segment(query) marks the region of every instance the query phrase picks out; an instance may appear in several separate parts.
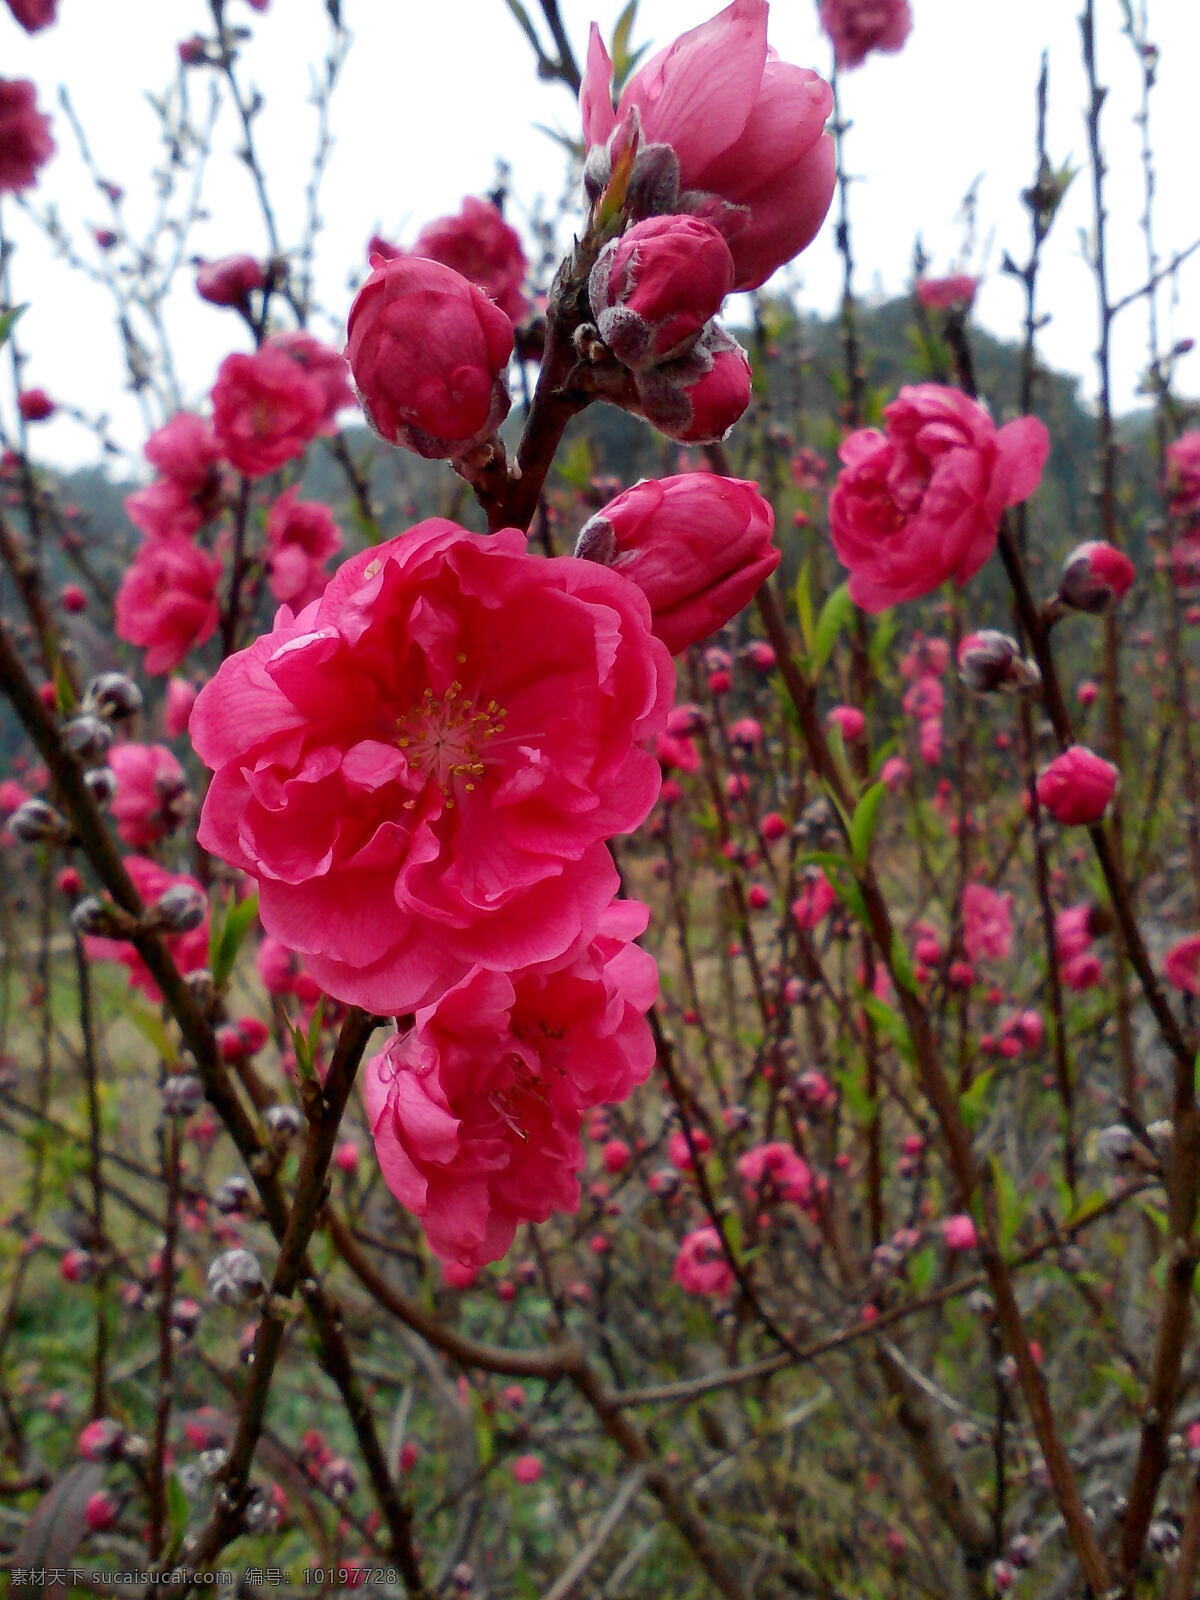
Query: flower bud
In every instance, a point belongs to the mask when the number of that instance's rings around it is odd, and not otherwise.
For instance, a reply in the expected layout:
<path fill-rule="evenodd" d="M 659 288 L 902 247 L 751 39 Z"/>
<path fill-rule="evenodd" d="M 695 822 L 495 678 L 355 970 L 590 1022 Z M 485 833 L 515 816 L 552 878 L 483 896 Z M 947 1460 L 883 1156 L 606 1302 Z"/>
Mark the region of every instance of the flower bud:
<path fill-rule="evenodd" d="M 93 768 L 85 772 L 84 777 L 85 784 L 94 801 L 101 806 L 108 806 L 115 797 L 118 785 L 116 774 L 107 766 Z"/>
<path fill-rule="evenodd" d="M 75 758 L 90 765 L 104 761 L 112 744 L 113 736 L 111 727 L 97 715 L 84 714 L 74 718 L 62 728 L 62 743 Z"/>
<path fill-rule="evenodd" d="M 589 297 L 599 334 L 620 362 L 637 372 L 688 352 L 708 322 L 717 315 L 734 281 L 733 259 L 724 238 L 711 223 L 693 216 L 655 216 L 636 224 L 602 250 L 589 278 Z"/>
<path fill-rule="evenodd" d="M 268 1129 L 276 1141 L 285 1143 L 296 1137 L 303 1130 L 304 1120 L 300 1110 L 292 1105 L 277 1104 L 266 1109 L 265 1118 Z"/>
<path fill-rule="evenodd" d="M 981 695 L 993 692 L 1015 693 L 1036 687 L 1040 682 L 1040 673 L 1035 663 L 1022 657 L 1016 640 L 996 630 L 989 629 L 969 634 L 961 641 L 958 651 L 959 678 L 971 692 Z"/>
<path fill-rule="evenodd" d="M 92 679 L 87 688 L 83 702 L 83 712 L 113 722 L 117 722 L 134 716 L 142 707 L 142 693 L 133 681 L 121 673 L 107 672 Z"/>
<path fill-rule="evenodd" d="M 753 483 L 706 474 L 686 474 L 659 480 L 645 480 L 612 501 L 583 527 L 576 549 L 577 557 L 602 561 L 638 585 L 650 602 L 653 630 L 674 655 L 715 631 L 739 612 L 778 563 L 779 553 L 772 544 L 773 512 Z"/>
<path fill-rule="evenodd" d="M 120 937 L 128 932 L 123 915 L 110 903 L 93 896 L 86 896 L 75 903 L 70 914 L 71 924 L 78 934 L 110 938 Z"/>
<path fill-rule="evenodd" d="M 191 932 L 202 925 L 208 910 L 208 901 L 202 890 L 186 882 L 180 882 L 167 889 L 153 907 L 154 922 L 165 932 L 173 935 Z"/>
<path fill-rule="evenodd" d="M 115 1460 L 121 1455 L 127 1436 L 125 1431 L 114 1419 L 100 1418 L 92 1421 L 81 1432 L 77 1441 L 78 1452 L 85 1460 L 96 1462 Z"/>
<path fill-rule="evenodd" d="M 250 292 L 263 288 L 265 281 L 263 269 L 253 257 L 243 254 L 228 257 L 201 265 L 196 276 L 196 292 L 201 298 L 214 305 L 224 307 L 241 307 L 247 305 Z"/>
<path fill-rule="evenodd" d="M 1066 559 L 1062 571 L 1057 599 L 1062 604 L 1072 609 L 1094 614 L 1102 613 L 1124 597 L 1136 577 L 1132 561 L 1112 545 L 1102 541 L 1088 541 L 1076 547 Z"/>
<path fill-rule="evenodd" d="M 166 1078 L 162 1087 L 163 1108 L 166 1115 L 174 1117 L 186 1117 L 198 1110 L 204 1099 L 203 1085 L 199 1077 L 190 1073 L 175 1073 Z"/>
<path fill-rule="evenodd" d="M 255 1256 L 246 1249 L 239 1248 L 224 1252 L 211 1263 L 207 1276 L 209 1295 L 223 1305 L 236 1306 L 261 1298 L 265 1288 L 265 1282 L 260 1264 Z"/>
<path fill-rule="evenodd" d="M 198 1302 L 189 1297 L 179 1297 L 172 1302 L 169 1319 L 171 1333 L 181 1340 L 190 1339 L 195 1333 L 202 1315 L 202 1309 Z"/>
<path fill-rule="evenodd" d="M 1113 1124 L 1101 1130 L 1096 1136 L 1096 1149 L 1098 1154 L 1111 1161 L 1121 1163 L 1132 1158 L 1136 1143 L 1135 1137 L 1129 1128 L 1122 1124 Z"/>
<path fill-rule="evenodd" d="M 71 839 L 71 831 L 64 817 L 48 803 L 38 798 L 25 800 L 8 818 L 8 827 L 15 837 L 26 843 L 40 843 L 63 844 Z"/>
<path fill-rule="evenodd" d="M 358 293 L 350 312 L 346 353 L 367 419 L 382 438 L 429 458 L 457 458 L 488 438 L 507 414 L 511 403 L 502 378 L 514 345 L 511 320 L 482 291 L 448 266 L 417 257 L 400 257 L 378 263 Z"/>
<path fill-rule="evenodd" d="M 751 398 L 752 380 L 748 357 L 737 341 L 714 323 L 708 325 L 687 356 L 640 373 L 636 380 L 639 412 L 663 434 L 683 444 L 720 443 L 743 414 Z"/>
<path fill-rule="evenodd" d="M 1083 745 L 1073 745 L 1053 760 L 1037 779 L 1036 790 L 1038 801 L 1057 822 L 1064 825 L 1090 825 L 1100 822 L 1112 799 L 1118 782 L 1118 769 Z"/>
<path fill-rule="evenodd" d="M 249 1183 L 239 1175 L 233 1175 L 218 1185 L 213 1195 L 213 1202 L 219 1212 L 226 1215 L 239 1214 L 250 1208 L 251 1194 Z"/>

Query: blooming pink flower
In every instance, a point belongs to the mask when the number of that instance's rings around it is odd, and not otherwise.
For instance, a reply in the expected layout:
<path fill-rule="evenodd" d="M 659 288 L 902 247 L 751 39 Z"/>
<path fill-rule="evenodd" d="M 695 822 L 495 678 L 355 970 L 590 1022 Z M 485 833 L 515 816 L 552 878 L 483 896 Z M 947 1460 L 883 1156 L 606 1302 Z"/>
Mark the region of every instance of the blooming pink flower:
<path fill-rule="evenodd" d="M 600 336 L 625 366 L 638 370 L 687 353 L 708 322 L 718 314 L 734 279 L 733 259 L 723 236 L 713 224 L 697 216 L 654 216 L 636 224 L 602 250 L 589 279 L 589 300 Z"/>
<path fill-rule="evenodd" d="M 959 391 L 932 384 L 904 387 L 885 411 L 887 434 L 866 428 L 847 437 L 839 453 L 844 465 L 829 504 L 831 531 L 837 556 L 850 571 L 849 591 L 856 605 L 875 613 L 897 602 L 921 597 L 952 577 L 961 586 L 981 568 L 994 550 L 1002 510 L 1035 492 L 1049 447 L 1045 426 L 1033 417 L 1018 418 L 997 430 L 986 411 Z"/>
<path fill-rule="evenodd" d="M 820 868 L 814 867 L 807 869 L 798 897 L 792 902 L 791 913 L 796 926 L 801 929 L 810 930 L 818 926 L 836 905 L 836 895 L 825 874 Z"/>
<path fill-rule="evenodd" d="M 950 645 L 948 640 L 937 636 L 929 637 L 918 633 L 900 661 L 900 670 L 905 679 L 911 681 L 927 676 L 940 677 L 945 674 L 950 658 Z"/>
<path fill-rule="evenodd" d="M 678 162 L 680 188 L 696 200 L 685 208 L 706 216 L 726 234 L 734 260 L 736 290 L 754 289 L 812 242 L 832 199 L 835 172 L 832 142 L 822 131 L 832 107 L 832 90 L 817 74 L 769 56 L 767 45 L 768 0 L 734 0 L 724 11 L 655 54 L 630 77 L 614 110 L 612 99 L 613 67 L 598 30 L 593 24 L 580 101 L 584 138 L 588 150 L 627 144 L 637 111 L 642 146 L 669 145 Z"/>
<path fill-rule="evenodd" d="M 1091 919 L 1091 908 L 1085 904 L 1062 909 L 1055 916 L 1054 935 L 1056 955 L 1060 962 L 1066 961 L 1087 951 L 1092 944 Z"/>
<path fill-rule="evenodd" d="M 148 847 L 178 826 L 187 814 L 189 798 L 185 776 L 174 754 L 164 745 L 146 745 L 130 741 L 114 745 L 109 754 L 109 765 L 117 780 L 116 794 L 111 805 L 119 837 L 134 848 Z"/>
<path fill-rule="evenodd" d="M 838 67 L 846 71 L 860 66 L 872 51 L 893 53 L 901 49 L 911 30 L 912 20 L 907 0 L 821 0 L 819 21 L 832 42 Z"/>
<path fill-rule="evenodd" d="M 378 263 L 356 296 L 349 315 L 346 353 L 367 419 L 382 438 L 430 458 L 459 457 L 492 434 L 509 411 L 510 401 L 503 377 L 514 344 L 509 317 L 478 288 L 449 266 L 415 257 L 402 257 Z"/>
<path fill-rule="evenodd" d="M 942 753 L 943 729 L 942 720 L 938 717 L 930 717 L 921 720 L 918 727 L 918 753 L 922 762 L 928 766 L 934 766 L 940 761 Z"/>
<path fill-rule="evenodd" d="M 1166 449 L 1166 487 L 1169 497 L 1169 509 L 1173 515 L 1187 519 L 1200 515 L 1200 430 L 1191 430 L 1183 434 Z"/>
<path fill-rule="evenodd" d="M 1062 603 L 1076 610 L 1099 614 L 1124 597 L 1136 576 L 1132 562 L 1123 553 L 1104 541 L 1088 541 L 1076 547 L 1065 560 L 1057 597 Z"/>
<path fill-rule="evenodd" d="M 1200 932 L 1186 936 L 1175 942 L 1168 950 L 1164 958 L 1164 974 L 1172 986 L 1187 994 L 1200 997 Z"/>
<path fill-rule="evenodd" d="M 186 539 L 174 536 L 145 541 L 125 573 L 117 594 L 115 610 L 116 631 L 123 640 L 148 650 L 142 666 L 150 674 L 166 673 L 178 666 L 193 647 L 204 643 L 215 631 L 219 618 L 216 590 L 222 563 Z"/>
<path fill-rule="evenodd" d="M 715 1227 L 709 1225 L 694 1230 L 682 1240 L 672 1273 L 674 1281 L 689 1294 L 720 1297 L 728 1294 L 734 1286 L 735 1276 L 721 1245 L 720 1237 Z"/>
<path fill-rule="evenodd" d="M 940 1225 L 943 1241 L 951 1251 L 964 1251 L 974 1249 L 978 1243 L 977 1229 L 972 1218 L 967 1214 L 956 1214 L 944 1219 Z"/>
<path fill-rule="evenodd" d="M 320 342 L 304 330 L 298 329 L 271 335 L 262 348 L 285 355 L 316 383 L 322 395 L 323 413 L 318 434 L 332 434 L 336 429 L 336 413 L 358 404 L 350 382 L 350 370 L 344 355 L 337 350 Z"/>
<path fill-rule="evenodd" d="M 449 266 L 492 298 L 514 325 L 520 322 L 528 311 L 528 301 L 523 291 L 527 264 L 519 233 L 504 221 L 495 204 L 472 196 L 464 199 L 460 213 L 425 224 L 416 238 L 411 254 Z"/>
<path fill-rule="evenodd" d="M 1010 955 L 1013 935 L 1011 894 L 999 893 L 980 883 L 970 883 L 964 888 L 961 904 L 964 946 L 969 959 L 975 963 L 986 960 L 1003 961 Z"/>
<path fill-rule="evenodd" d="M 88 936 L 83 941 L 90 960 L 119 962 L 127 968 L 130 984 L 152 1001 L 161 1000 L 161 994 L 141 956 L 132 943 L 122 940 Z M 152 907 L 168 889 L 183 886 L 203 892 L 201 885 L 189 875 L 173 874 L 151 859 L 135 855 L 126 857 L 124 863 L 138 893 L 147 907 Z M 184 974 L 207 967 L 209 957 L 209 915 L 207 910 L 202 924 L 192 931 L 166 937 L 164 942 L 179 971 Z"/>
<path fill-rule="evenodd" d="M 513 1459 L 510 1466 L 511 1475 L 518 1484 L 531 1485 L 539 1480 L 543 1476 L 544 1466 L 542 1459 L 534 1454 L 524 1454 Z"/>
<path fill-rule="evenodd" d="M 913 680 L 906 690 L 902 699 L 902 708 L 905 714 L 919 721 L 943 716 L 945 701 L 945 694 L 940 678 L 925 673 Z"/>
<path fill-rule="evenodd" d="M 477 1267 L 505 1255 L 521 1222 L 546 1220 L 554 1210 L 574 1211 L 580 1198 L 576 1174 L 584 1161 L 580 1133 L 585 1108 L 624 1096 L 651 1071 L 655 1045 L 643 1015 L 658 991 L 654 960 L 628 940 L 645 926 L 645 907 L 617 901 L 606 914 L 596 938 L 569 957 L 504 974 L 477 968 L 430 1007 L 418 1010 L 412 1032 L 395 1038 L 366 1068 L 364 1094 L 381 1169 L 391 1192 L 423 1222 L 432 1249 L 441 1257 Z"/>
<path fill-rule="evenodd" d="M 342 546 L 341 534 L 328 508 L 322 502 L 297 502 L 295 487 L 280 495 L 269 512 L 266 524 L 268 585 L 275 599 L 298 611 L 320 595 L 327 581 L 324 564 Z"/>
<path fill-rule="evenodd" d="M 279 998 L 294 993 L 300 966 L 299 958 L 278 939 L 266 935 L 260 940 L 256 956 L 256 970 L 268 994 Z"/>
<path fill-rule="evenodd" d="M 33 33 L 53 23 L 56 19 L 57 0 L 7 0 L 11 12 L 17 23 L 29 33 Z"/>
<path fill-rule="evenodd" d="M 1093 953 L 1089 952 L 1071 957 L 1062 964 L 1061 973 L 1063 980 L 1070 989 L 1079 992 L 1097 986 L 1103 978 L 1103 965 L 1099 957 Z"/>
<path fill-rule="evenodd" d="M 49 117 L 37 111 L 35 86 L 28 80 L 11 80 L 0 78 L 0 192 L 20 192 L 37 184 L 39 170 L 55 151 Z"/>
<path fill-rule="evenodd" d="M 197 271 L 196 288 L 199 297 L 219 307 L 247 307 L 250 293 L 264 287 L 265 277 L 262 267 L 254 257 L 241 254 L 202 264 Z"/>
<path fill-rule="evenodd" d="M 589 562 L 527 556 L 524 535 L 508 529 L 485 539 L 437 518 L 343 563 L 320 599 L 223 664 L 197 700 L 188 729 L 199 755 L 214 771 L 198 833 L 205 847 L 260 880 L 263 927 L 304 956 L 314 979 L 333 996 L 387 1014 L 426 1004 L 476 965 L 503 971 L 562 956 L 596 921 L 613 893 L 614 873 L 602 840 L 637 827 L 652 806 L 660 782 L 658 764 L 644 746 L 662 726 L 673 677 L 665 650 L 649 633 L 649 610 L 637 587 Z"/>
<path fill-rule="evenodd" d="M 969 307 L 973 303 L 979 282 L 978 278 L 965 274 L 959 274 L 940 279 L 920 278 L 916 286 L 917 300 L 927 309 L 948 309 L 957 305 Z"/>
<path fill-rule="evenodd" d="M 787 1142 L 780 1140 L 757 1145 L 740 1157 L 736 1165 L 750 1195 L 755 1198 L 760 1194 L 767 1200 L 775 1198 L 806 1205 L 811 1201 L 814 1189 L 812 1172 L 808 1165 Z"/>
<path fill-rule="evenodd" d="M 142 452 L 160 476 L 175 484 L 190 498 L 199 498 L 210 492 L 222 458 L 220 446 L 210 423 L 191 412 L 178 412 L 150 435 Z"/>
<path fill-rule="evenodd" d="M 1090 825 L 1100 821 L 1113 798 L 1119 774 L 1117 768 L 1083 745 L 1073 745 L 1049 763 L 1037 779 L 1036 790 L 1039 802 L 1055 820 L 1064 825 Z"/>
<path fill-rule="evenodd" d="M 249 477 L 263 477 L 302 455 L 324 425 L 325 401 L 320 384 L 280 350 L 265 346 L 253 354 L 231 354 L 222 361 L 212 392 L 213 426 L 224 453 L 236 470 Z"/>
<path fill-rule="evenodd" d="M 706 474 L 687 474 L 655 480 L 644 480 L 609 503 L 585 524 L 576 547 L 576 555 L 605 564 L 639 586 L 650 603 L 653 629 L 674 655 L 713 632 L 739 613 L 779 562 L 779 551 L 772 545 L 773 512 L 754 483 Z"/>

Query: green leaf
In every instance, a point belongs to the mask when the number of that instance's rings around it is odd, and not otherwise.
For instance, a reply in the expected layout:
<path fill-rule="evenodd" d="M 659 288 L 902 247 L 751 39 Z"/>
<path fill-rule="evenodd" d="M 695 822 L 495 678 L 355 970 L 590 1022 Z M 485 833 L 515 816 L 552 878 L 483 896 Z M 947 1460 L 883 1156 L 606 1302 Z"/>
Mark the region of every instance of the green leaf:
<path fill-rule="evenodd" d="M 910 954 L 898 932 L 893 932 L 891 952 L 891 971 L 895 981 L 914 996 L 919 995 L 919 990 L 915 973 Z"/>
<path fill-rule="evenodd" d="M 931 1282 L 936 1262 L 936 1254 L 932 1246 L 926 1246 L 909 1257 L 907 1267 L 910 1284 L 917 1294 L 923 1293 Z"/>
<path fill-rule="evenodd" d="M 828 597 L 822 607 L 816 623 L 812 649 L 814 673 L 819 673 L 828 660 L 840 634 L 854 614 L 855 607 L 850 598 L 847 584 L 842 584 Z"/>
<path fill-rule="evenodd" d="M 0 313 L 0 347 L 7 341 L 15 324 L 28 308 L 28 304 L 22 304 Z"/>
<path fill-rule="evenodd" d="M 860 865 L 865 865 L 869 855 L 870 845 L 876 829 L 880 807 L 887 792 L 887 785 L 878 780 L 868 788 L 857 804 L 849 825 L 849 840 L 855 861 Z"/>
<path fill-rule="evenodd" d="M 901 1015 L 876 995 L 864 992 L 861 998 L 861 1004 L 881 1036 L 893 1043 L 905 1058 L 911 1060 L 916 1057 L 908 1029 Z"/>
<path fill-rule="evenodd" d="M 805 561 L 801 566 L 797 576 L 794 588 L 794 600 L 806 652 L 811 653 L 813 648 L 814 630 L 814 609 L 811 588 L 811 575 L 809 562 Z"/>
<path fill-rule="evenodd" d="M 995 1071 L 994 1067 L 982 1071 L 960 1098 L 960 1111 L 968 1129 L 973 1131 L 978 1125 L 984 1113 L 991 1084 Z"/>
<path fill-rule="evenodd" d="M 614 69 L 614 80 L 619 86 L 628 70 L 631 32 L 636 20 L 639 0 L 629 0 L 624 8 L 615 25 L 612 37 L 611 53 Z"/>
<path fill-rule="evenodd" d="M 994 1156 L 991 1161 L 991 1168 L 998 1209 L 998 1217 L 1001 1249 L 1006 1249 L 1010 1246 L 1023 1220 L 1024 1212 L 1014 1180 L 1005 1167 Z"/>
<path fill-rule="evenodd" d="M 210 938 L 210 964 L 216 988 L 223 988 L 233 970 L 240 948 L 258 912 L 258 895 L 252 894 L 239 900 L 231 896 L 219 914 L 214 916 Z"/>
<path fill-rule="evenodd" d="M 868 649 L 868 660 L 877 675 L 880 672 L 898 630 L 899 624 L 893 607 L 881 614 L 873 630 Z"/>

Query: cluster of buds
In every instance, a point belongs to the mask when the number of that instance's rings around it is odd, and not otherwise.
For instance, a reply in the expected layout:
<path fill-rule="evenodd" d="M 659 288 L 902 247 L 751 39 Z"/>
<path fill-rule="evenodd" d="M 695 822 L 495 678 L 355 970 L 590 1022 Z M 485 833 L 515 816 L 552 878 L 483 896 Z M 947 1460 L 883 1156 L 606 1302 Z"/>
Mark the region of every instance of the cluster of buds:
<path fill-rule="evenodd" d="M 604 349 L 629 372 L 634 392 L 625 404 L 677 442 L 704 444 L 722 439 L 745 410 L 751 395 L 751 372 L 745 351 L 714 321 L 735 282 L 734 260 L 724 236 L 712 223 L 697 215 L 651 216 L 635 223 L 601 251 L 589 275 L 588 294 L 595 330 Z"/>

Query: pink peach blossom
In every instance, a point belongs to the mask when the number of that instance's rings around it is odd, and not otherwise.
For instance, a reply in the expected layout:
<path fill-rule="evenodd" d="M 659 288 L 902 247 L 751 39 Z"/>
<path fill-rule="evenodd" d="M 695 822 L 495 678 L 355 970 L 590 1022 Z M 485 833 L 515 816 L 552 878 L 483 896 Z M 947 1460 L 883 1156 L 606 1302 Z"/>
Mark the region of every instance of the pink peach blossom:
<path fill-rule="evenodd" d="M 320 596 L 327 581 L 325 563 L 342 546 L 342 537 L 330 511 L 322 502 L 298 502 L 294 486 L 279 496 L 268 513 L 266 529 L 268 586 L 275 599 L 298 611 Z"/>
<path fill-rule="evenodd" d="M 872 51 L 891 53 L 900 51 L 913 25 L 907 0 L 820 0 L 820 22 L 832 42 L 838 67 L 846 71 L 860 66 Z"/>
<path fill-rule="evenodd" d="M 905 387 L 886 409 L 887 435 L 872 429 L 859 430 L 846 438 L 839 453 L 844 466 L 830 500 L 830 526 L 837 556 L 850 571 L 849 591 L 855 603 L 871 613 L 926 594 L 951 578 L 961 586 L 983 566 L 994 550 L 1002 510 L 1032 495 L 1039 482 L 1049 443 L 1045 426 L 1033 417 L 1020 417 L 997 430 L 984 408 L 958 391 L 932 384 Z"/>
<path fill-rule="evenodd" d="M 302 455 L 325 424 L 325 396 L 319 383 L 282 352 L 265 346 L 252 355 L 232 354 L 222 361 L 212 392 L 213 426 L 226 457 L 237 471 L 251 478 L 263 477 Z"/>
<path fill-rule="evenodd" d="M 616 901 L 602 919 L 600 934 L 562 961 L 543 963 L 506 974 L 477 968 L 430 1007 L 419 1009 L 411 1032 L 397 1036 L 368 1065 L 363 1089 L 382 1174 L 395 1197 L 421 1220 L 436 1255 L 475 1267 L 504 1256 L 519 1224 L 578 1207 L 583 1112 L 589 1107 L 623 1097 L 650 1072 L 656 1051 L 643 1015 L 657 994 L 654 960 L 629 941 L 646 925 L 645 907 Z"/>
<path fill-rule="evenodd" d="M 126 843 L 137 848 L 149 846 L 179 826 L 187 815 L 189 798 L 185 776 L 174 754 L 164 745 L 146 745 L 129 741 L 114 745 L 109 754 L 109 765 L 117 780 L 116 794 L 111 805 L 119 837 Z"/>
<path fill-rule="evenodd" d="M 49 117 L 37 110 L 35 85 L 30 81 L 0 78 L 0 192 L 18 193 L 36 185 L 40 169 L 56 151 Z"/>
<path fill-rule="evenodd" d="M 978 1233 L 973 1219 L 967 1214 L 956 1214 L 943 1220 L 940 1226 L 944 1243 L 951 1251 L 967 1251 L 975 1248 L 978 1243 Z"/>
<path fill-rule="evenodd" d="M 919 278 L 916 287 L 917 300 L 927 309 L 945 310 L 955 306 L 970 307 L 974 300 L 980 279 L 967 274 L 955 274 L 942 279 Z"/>
<path fill-rule="evenodd" d="M 720 1237 L 715 1227 L 709 1225 L 697 1229 L 685 1236 L 681 1243 L 672 1272 L 673 1280 L 688 1294 L 721 1297 L 730 1293 L 736 1280 L 720 1242 Z"/>
<path fill-rule="evenodd" d="M 1011 952 L 1013 935 L 1012 914 L 1012 895 L 997 892 L 982 883 L 970 883 L 964 888 L 961 905 L 964 946 L 969 959 L 975 963 L 986 960 L 1004 961 Z"/>
<path fill-rule="evenodd" d="M 192 648 L 205 642 L 215 630 L 219 619 L 216 590 L 222 563 L 183 537 L 173 536 L 144 541 L 126 572 L 116 596 L 115 616 L 117 636 L 147 650 L 142 666 L 150 674 L 166 673 L 179 665 Z"/>
<path fill-rule="evenodd" d="M 739 1158 L 737 1166 L 749 1194 L 756 1198 L 760 1195 L 765 1199 L 782 1199 L 804 1205 L 811 1201 L 814 1189 L 812 1172 L 808 1165 L 786 1141 L 778 1140 L 755 1146 Z"/>
<path fill-rule="evenodd" d="M 1200 933 L 1195 933 L 1176 941 L 1168 950 L 1164 958 L 1163 969 L 1167 980 L 1172 986 L 1189 995 L 1200 997 Z"/>
<path fill-rule="evenodd" d="M 528 556 L 523 535 L 511 529 L 483 538 L 442 519 L 432 519 L 343 563 L 321 597 L 297 616 L 281 610 L 273 632 L 224 662 L 198 698 L 188 728 L 198 753 L 214 771 L 198 830 L 204 847 L 259 880 L 263 927 L 302 955 L 314 979 L 333 996 L 387 1015 L 426 1004 L 477 965 L 503 971 L 558 957 L 594 928 L 614 889 L 613 868 L 602 841 L 638 826 L 653 805 L 661 776 L 647 744 L 662 727 L 673 681 L 667 652 L 649 633 L 649 608 L 636 586 L 590 562 Z"/>
<path fill-rule="evenodd" d="M 488 295 L 515 325 L 528 313 L 529 303 L 524 291 L 527 261 L 518 232 L 507 223 L 493 203 L 469 195 L 457 215 L 440 218 L 425 225 L 417 236 L 411 254 L 438 262 L 453 269 Z"/>
<path fill-rule="evenodd" d="M 656 53 L 629 78 L 614 109 L 612 98 L 613 67 L 598 30 L 593 24 L 580 100 L 585 145 L 594 169 L 601 146 L 610 152 L 628 142 L 637 115 L 642 146 L 669 145 L 678 163 L 679 185 L 692 202 L 685 208 L 708 218 L 726 234 L 735 263 L 735 289 L 755 289 L 812 241 L 825 217 L 834 189 L 833 143 L 823 130 L 833 105 L 831 88 L 814 72 L 778 60 L 767 48 L 768 0 L 735 0 L 720 13 Z"/>

